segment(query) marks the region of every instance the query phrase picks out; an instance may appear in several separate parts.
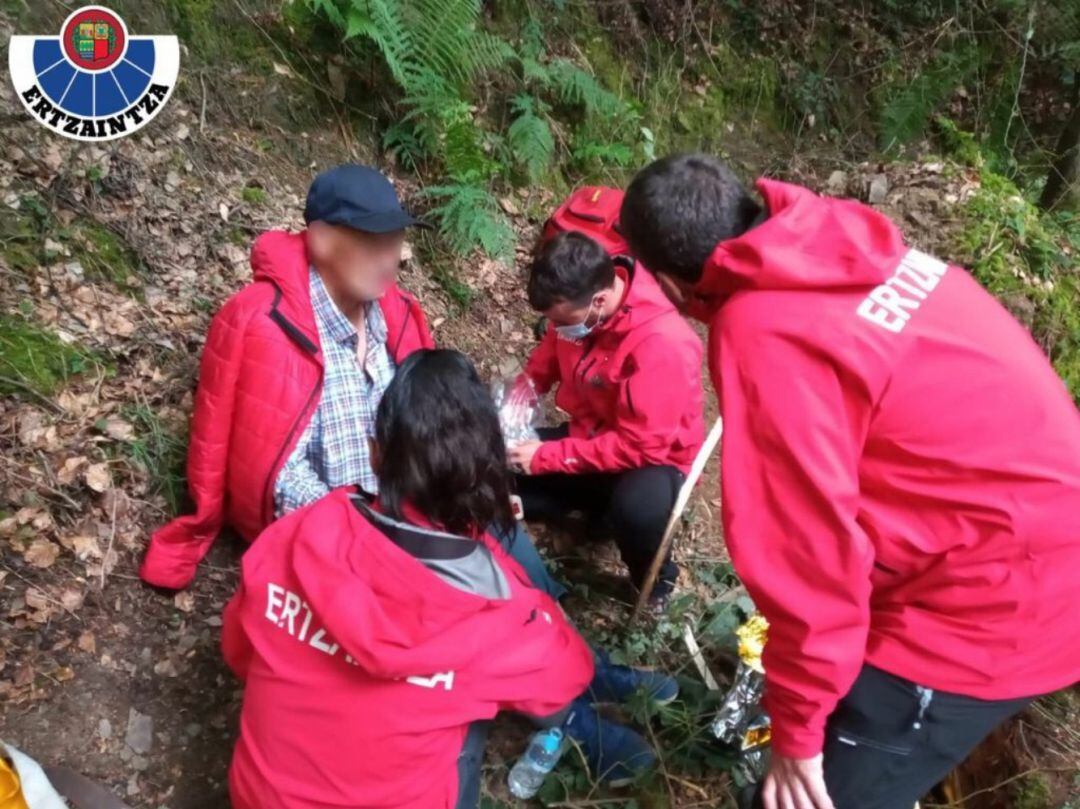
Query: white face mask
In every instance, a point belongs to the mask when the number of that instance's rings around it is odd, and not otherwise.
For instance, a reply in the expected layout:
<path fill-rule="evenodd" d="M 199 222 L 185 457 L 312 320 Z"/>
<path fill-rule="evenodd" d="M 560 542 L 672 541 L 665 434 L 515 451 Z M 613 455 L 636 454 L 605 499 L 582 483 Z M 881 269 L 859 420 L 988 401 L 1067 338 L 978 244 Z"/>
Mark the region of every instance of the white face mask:
<path fill-rule="evenodd" d="M 579 342 L 589 336 L 601 322 L 602 317 L 598 314 L 596 321 L 590 325 L 589 320 L 596 303 L 595 298 L 591 303 L 584 319 L 581 323 L 557 326 L 556 331 L 559 336 L 564 339 L 575 342 Z"/>

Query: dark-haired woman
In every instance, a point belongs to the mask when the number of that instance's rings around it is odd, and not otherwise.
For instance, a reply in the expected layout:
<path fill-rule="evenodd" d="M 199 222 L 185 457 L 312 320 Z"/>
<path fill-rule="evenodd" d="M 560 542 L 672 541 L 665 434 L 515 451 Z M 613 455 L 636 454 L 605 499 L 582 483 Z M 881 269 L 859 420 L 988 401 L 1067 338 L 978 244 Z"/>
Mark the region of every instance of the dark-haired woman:
<path fill-rule="evenodd" d="M 246 684 L 239 739 L 230 771 L 230 793 L 235 809 L 322 809 L 332 807 L 394 807 L 402 809 L 471 809 L 477 805 L 486 722 L 504 709 L 527 714 L 540 722 L 559 723 L 580 743 L 594 769 L 609 780 L 626 780 L 653 762 L 654 754 L 636 732 L 599 718 L 590 702 L 621 697 L 641 685 L 664 697 L 646 675 L 596 659 L 550 596 L 534 587 L 523 569 L 483 527 L 510 524 L 509 481 L 496 411 L 469 360 L 454 351 L 423 351 L 404 362 L 380 403 L 376 421 L 376 464 L 379 498 L 371 503 L 342 489 L 268 527 L 244 558 L 240 589 L 226 609 L 222 641 L 227 662 Z"/>

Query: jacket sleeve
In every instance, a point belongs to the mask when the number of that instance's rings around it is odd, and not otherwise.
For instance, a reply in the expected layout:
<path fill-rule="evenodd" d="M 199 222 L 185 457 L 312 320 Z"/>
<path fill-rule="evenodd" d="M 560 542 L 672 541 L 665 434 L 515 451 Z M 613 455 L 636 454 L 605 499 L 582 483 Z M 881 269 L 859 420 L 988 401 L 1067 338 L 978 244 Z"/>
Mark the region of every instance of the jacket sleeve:
<path fill-rule="evenodd" d="M 140 575 L 148 584 L 173 589 L 185 588 L 193 579 L 199 562 L 207 552 L 220 530 L 224 521 L 226 468 L 237 382 L 243 353 L 245 332 L 250 313 L 239 297 L 233 297 L 213 319 L 202 355 L 187 460 L 188 489 L 195 504 L 195 513 L 175 519 L 154 533 L 140 568 Z"/>
<path fill-rule="evenodd" d="M 770 626 L 763 658 L 766 689 L 765 706 L 773 721 L 773 748 L 786 757 L 808 758 L 822 752 L 826 719 L 851 686 L 863 664 L 868 633 L 873 547 L 857 520 L 859 504 L 858 465 L 869 424 L 872 397 L 860 377 L 824 351 L 800 338 L 759 334 L 724 346 L 719 370 L 725 433 L 722 457 L 722 493 L 725 539 L 736 571 Z"/>
<path fill-rule="evenodd" d="M 667 463 L 672 445 L 679 433 L 690 390 L 700 389 L 700 346 L 692 355 L 673 362 L 671 345 L 655 336 L 644 339 L 632 352 L 629 359 L 636 367 L 619 384 L 614 419 L 615 427 L 590 438 L 567 438 L 543 443 L 534 455 L 530 468 L 531 474 L 609 472 Z"/>
<path fill-rule="evenodd" d="M 553 328 L 549 328 L 539 343 L 530 354 L 524 368 L 524 373 L 532 382 L 538 394 L 542 395 L 550 391 L 558 380 L 559 374 L 555 332 Z"/>
<path fill-rule="evenodd" d="M 586 690 L 594 674 L 594 662 L 591 650 L 554 601 L 542 595 L 540 605 L 524 625 L 497 645 L 493 645 L 463 672 L 463 687 L 467 687 L 478 702 L 493 704 L 496 712 L 506 710 L 538 717 L 550 716 L 565 707 Z"/>
<path fill-rule="evenodd" d="M 246 680 L 254 649 L 241 621 L 243 599 L 246 597 L 246 589 L 242 581 L 238 589 L 224 609 L 222 621 L 222 648 L 223 656 L 228 666 L 241 681 Z"/>

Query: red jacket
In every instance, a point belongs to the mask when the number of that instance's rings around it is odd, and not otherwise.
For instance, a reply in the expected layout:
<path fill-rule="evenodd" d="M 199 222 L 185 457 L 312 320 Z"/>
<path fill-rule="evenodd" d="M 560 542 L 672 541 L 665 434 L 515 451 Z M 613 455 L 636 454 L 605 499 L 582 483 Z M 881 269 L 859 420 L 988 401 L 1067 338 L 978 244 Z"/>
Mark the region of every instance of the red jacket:
<path fill-rule="evenodd" d="M 239 736 L 230 771 L 230 793 L 234 809 L 453 809 L 458 793 L 457 761 L 469 724 L 508 709 L 542 717 L 556 713 L 584 691 L 593 674 L 592 653 L 550 597 L 533 588 L 522 569 L 489 536 L 481 538 L 506 585 L 502 595 L 490 598 L 454 587 L 416 558 L 416 528 L 409 546 L 391 541 L 372 515 L 362 514 L 347 492 L 340 490 L 273 523 L 243 557 L 240 589 L 224 610 L 223 647 L 226 661 L 246 684 Z M 474 543 L 450 536 L 449 542 Z"/>
<path fill-rule="evenodd" d="M 225 523 L 230 524 L 249 542 L 273 519 L 273 483 L 319 403 L 322 381 L 322 356 L 309 290 L 309 265 L 303 235 L 270 230 L 255 241 L 252 252 L 254 281 L 232 297 L 213 319 L 202 355 L 188 454 L 187 478 L 196 513 L 177 518 L 154 533 L 139 573 L 147 583 L 168 588 L 186 587 L 194 577 L 196 567 Z M 388 348 L 397 363 L 416 350 L 434 345 L 416 299 L 394 286 L 379 300 L 388 328 Z"/>
<path fill-rule="evenodd" d="M 1028 332 L 966 272 L 910 249 L 888 218 L 857 202 L 824 199 L 801 187 L 760 180 L 770 217 L 740 237 L 717 245 L 696 291 L 711 304 L 710 363 L 725 422 L 722 488 L 724 532 L 735 568 L 771 625 L 765 652 L 766 705 L 774 723 L 774 746 L 785 756 L 808 757 L 822 751 L 825 720 L 866 662 L 931 688 L 987 699 L 1019 698 L 1049 692 L 1080 680 L 1080 614 L 1075 601 L 1080 557 L 1080 416 L 1065 387 Z"/>
<path fill-rule="evenodd" d="M 687 472 L 703 441 L 703 398 L 701 371 L 703 351 L 700 340 L 668 301 L 652 276 L 624 257 L 617 257 L 616 268 L 628 286 L 619 311 L 581 342 L 563 339 L 551 327 L 527 360 L 525 371 L 541 394 L 558 385 L 556 404 L 570 415 L 570 438 L 542 443 L 529 468 L 533 474 L 614 471 L 657 465 L 672 465 Z"/>

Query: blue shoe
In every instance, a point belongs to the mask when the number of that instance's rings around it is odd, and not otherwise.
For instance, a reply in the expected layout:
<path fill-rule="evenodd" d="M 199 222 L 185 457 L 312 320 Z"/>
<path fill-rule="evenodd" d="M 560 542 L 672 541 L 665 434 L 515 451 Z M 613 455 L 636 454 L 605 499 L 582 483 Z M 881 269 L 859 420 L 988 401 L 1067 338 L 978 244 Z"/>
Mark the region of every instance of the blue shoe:
<path fill-rule="evenodd" d="M 580 745 L 593 775 L 599 780 L 613 787 L 625 786 L 655 765 L 656 755 L 646 740 L 629 727 L 604 719 L 584 698 L 579 698 L 572 703 L 570 716 L 565 726 L 566 734 Z"/>
<path fill-rule="evenodd" d="M 679 693 L 679 687 L 675 678 L 661 672 L 651 671 L 612 663 L 607 653 L 599 650 L 594 650 L 595 673 L 587 694 L 592 701 L 598 703 L 624 703 L 641 690 L 652 700 L 659 705 L 666 705 L 676 699 Z"/>

